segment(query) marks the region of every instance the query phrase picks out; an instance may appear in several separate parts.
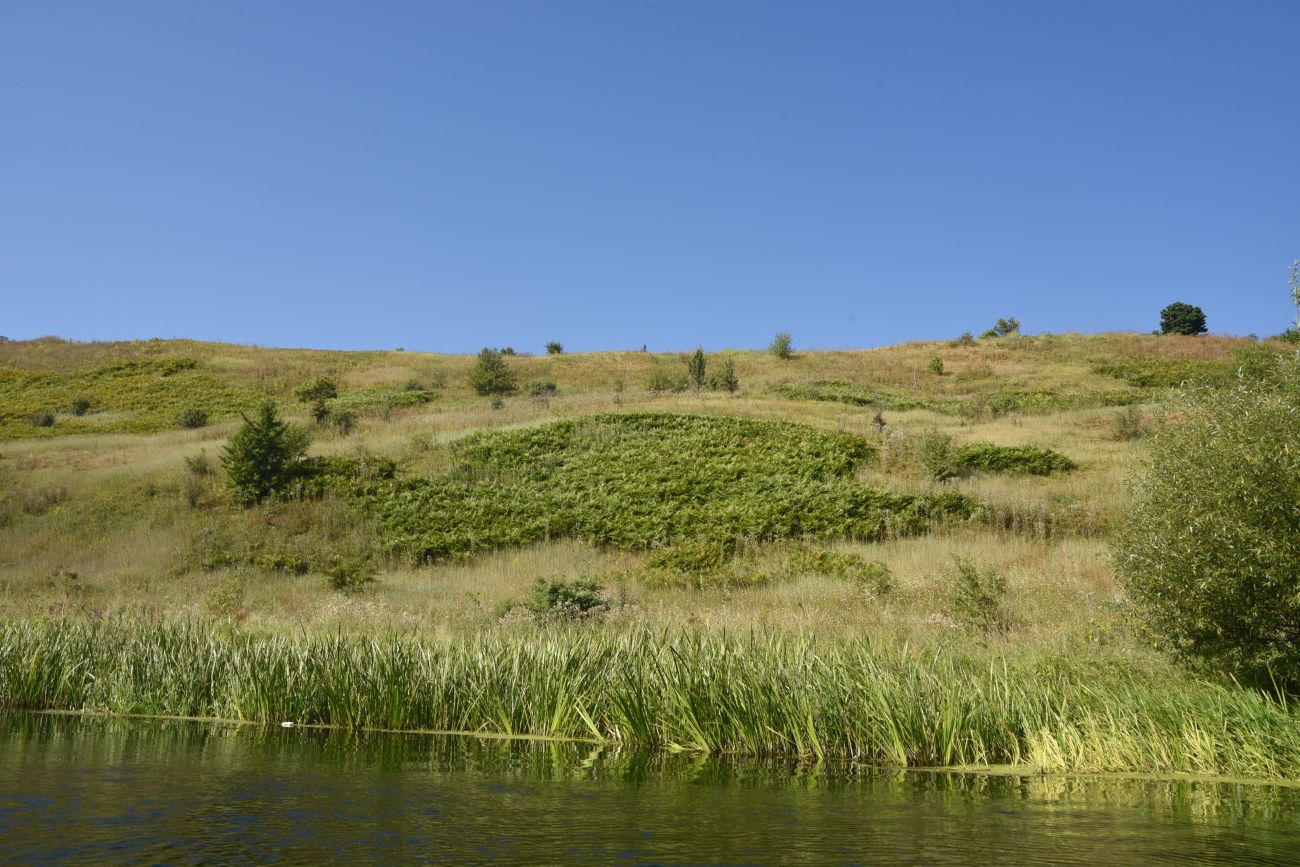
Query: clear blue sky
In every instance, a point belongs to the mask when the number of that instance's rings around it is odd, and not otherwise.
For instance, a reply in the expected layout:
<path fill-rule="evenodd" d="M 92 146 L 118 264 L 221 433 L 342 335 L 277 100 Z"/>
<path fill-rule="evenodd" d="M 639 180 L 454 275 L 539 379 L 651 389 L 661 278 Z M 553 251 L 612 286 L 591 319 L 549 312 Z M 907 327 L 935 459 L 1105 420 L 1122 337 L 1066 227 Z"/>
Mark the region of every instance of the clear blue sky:
<path fill-rule="evenodd" d="M 1017 315 L 1028 332 L 1150 330 L 1173 299 L 1203 306 L 1213 332 L 1274 334 L 1291 322 L 1287 268 L 1300 253 L 1300 2 L 1288 0 L 1069 2 L 752 2 L 748 0 L 373 2 L 8 0 L 0 6 L 0 335 L 101 339 L 178 336 L 275 345 L 473 351 L 488 343 L 537 352 L 552 338 L 572 349 L 761 347 L 783 329 L 802 347 L 865 346 L 982 331 L 1000 316 Z"/>

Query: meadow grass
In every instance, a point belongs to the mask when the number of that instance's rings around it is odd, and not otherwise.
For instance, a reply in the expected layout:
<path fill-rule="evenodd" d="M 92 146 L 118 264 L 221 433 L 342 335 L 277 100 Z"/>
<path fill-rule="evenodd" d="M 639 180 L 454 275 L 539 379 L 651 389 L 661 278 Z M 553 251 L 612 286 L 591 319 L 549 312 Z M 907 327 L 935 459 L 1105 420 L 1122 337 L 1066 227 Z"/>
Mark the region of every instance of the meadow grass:
<path fill-rule="evenodd" d="M 1133 771 L 1281 779 L 1300 775 L 1300 722 L 1292 708 L 1257 693 L 1196 679 L 1159 663 L 1072 647 L 1026 652 L 992 648 L 879 644 L 868 639 L 825 641 L 804 634 L 588 629 L 502 630 L 444 642 L 393 633 L 373 636 L 265 634 L 187 622 L 29 621 L 0 625 L 0 706 L 13 709 L 97 710 L 113 713 L 314 724 L 358 728 L 527 734 L 711 753 L 836 757 L 895 767 L 1017 765 L 1052 771 Z"/>

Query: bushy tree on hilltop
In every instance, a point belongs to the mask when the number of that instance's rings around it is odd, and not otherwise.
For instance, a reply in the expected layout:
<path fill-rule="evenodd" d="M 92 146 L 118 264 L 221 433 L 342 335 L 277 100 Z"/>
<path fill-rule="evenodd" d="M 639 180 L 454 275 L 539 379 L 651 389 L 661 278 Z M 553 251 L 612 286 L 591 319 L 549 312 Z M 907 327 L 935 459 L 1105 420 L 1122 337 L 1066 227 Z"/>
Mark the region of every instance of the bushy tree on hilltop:
<path fill-rule="evenodd" d="M 1202 308 L 1181 302 L 1174 302 L 1165 307 L 1161 312 L 1161 318 L 1160 329 L 1162 334 L 1196 335 L 1207 332 L 1205 315 Z"/>

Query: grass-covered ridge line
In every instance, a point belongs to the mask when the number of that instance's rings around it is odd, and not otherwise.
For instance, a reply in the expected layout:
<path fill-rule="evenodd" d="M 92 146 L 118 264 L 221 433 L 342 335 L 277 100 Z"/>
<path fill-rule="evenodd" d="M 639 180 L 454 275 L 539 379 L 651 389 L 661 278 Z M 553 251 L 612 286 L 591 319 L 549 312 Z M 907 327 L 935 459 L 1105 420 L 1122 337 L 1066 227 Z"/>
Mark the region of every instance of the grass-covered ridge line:
<path fill-rule="evenodd" d="M 77 710 L 275 722 L 284 720 L 357 728 L 459 731 L 597 739 L 642 746 L 763 755 L 839 756 L 886 766 L 1023 765 L 1054 771 L 1179 773 L 1281 779 L 1300 776 L 1300 719 L 1286 705 L 1237 687 L 1204 682 L 1169 667 L 1141 665 L 1087 647 L 1014 653 L 874 644 L 865 640 L 820 641 L 805 634 L 731 636 L 697 632 L 551 630 L 486 634 L 445 642 L 403 636 L 269 635 L 192 623 L 29 621 L 0 624 L 0 709 Z"/>
<path fill-rule="evenodd" d="M 919 533 L 941 518 L 970 518 L 975 503 L 957 494 L 907 495 L 875 490 L 855 482 L 853 472 L 874 454 L 864 439 L 796 424 L 724 417 L 648 413 L 598 415 L 513 431 L 472 435 L 453 444 L 454 469 L 441 478 L 406 480 L 371 500 L 391 545 L 426 561 L 562 536 L 633 551 L 693 540 L 725 545 L 795 538 L 830 539 L 871 539 Z"/>

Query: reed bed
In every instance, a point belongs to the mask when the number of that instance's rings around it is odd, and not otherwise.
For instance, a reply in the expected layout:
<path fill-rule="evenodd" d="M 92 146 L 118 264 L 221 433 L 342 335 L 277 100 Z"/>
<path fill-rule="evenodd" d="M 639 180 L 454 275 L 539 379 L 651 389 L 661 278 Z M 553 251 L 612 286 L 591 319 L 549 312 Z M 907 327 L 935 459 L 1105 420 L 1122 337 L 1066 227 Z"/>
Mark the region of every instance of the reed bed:
<path fill-rule="evenodd" d="M 491 633 L 439 642 L 415 636 L 272 635 L 204 622 L 30 621 L 0 624 L 0 709 L 91 710 L 115 713 L 330 725 L 344 728 L 475 732 L 608 741 L 640 747 L 765 756 L 839 757 L 871 764 L 900 767 L 1022 765 L 1049 771 L 1133 772 L 1286 779 L 1300 776 L 1300 717 L 1284 702 L 1227 684 L 1206 682 L 1164 666 L 1146 668 L 1101 651 L 921 647 L 860 639 L 828 641 L 796 633 L 730 635 L 712 632 L 621 630 L 589 625 Z"/>

